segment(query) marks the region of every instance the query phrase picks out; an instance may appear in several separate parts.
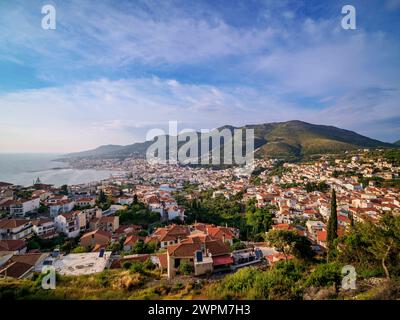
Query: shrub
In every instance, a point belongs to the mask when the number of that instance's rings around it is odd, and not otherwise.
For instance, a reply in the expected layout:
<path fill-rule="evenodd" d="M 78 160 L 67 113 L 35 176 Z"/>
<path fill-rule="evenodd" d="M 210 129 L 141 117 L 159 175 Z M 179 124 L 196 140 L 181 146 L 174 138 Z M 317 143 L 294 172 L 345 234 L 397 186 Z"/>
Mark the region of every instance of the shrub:
<path fill-rule="evenodd" d="M 126 261 L 122 263 L 122 268 L 127 270 L 131 268 L 132 264 L 132 262 L 130 261 Z"/>
<path fill-rule="evenodd" d="M 152 259 L 148 259 L 143 263 L 143 267 L 147 270 L 154 270 L 156 268 L 155 264 L 150 260 Z"/>
<path fill-rule="evenodd" d="M 110 275 L 108 271 L 109 270 L 106 270 L 100 273 L 96 276 L 97 283 L 101 285 L 102 286 L 107 286 L 109 283 L 110 279 Z"/>
<path fill-rule="evenodd" d="M 143 263 L 137 261 L 133 261 L 130 268 L 131 272 L 136 273 L 144 274 L 145 272 L 144 268 Z"/>
<path fill-rule="evenodd" d="M 312 273 L 311 273 L 306 281 L 306 286 L 317 286 L 315 287 L 329 286 L 333 284 L 338 284 L 341 280 L 341 270 L 340 266 L 336 263 L 323 263 L 325 264 L 318 265 Z"/>
<path fill-rule="evenodd" d="M 79 246 L 75 248 L 70 252 L 73 253 L 83 253 L 87 252 L 86 248 L 82 246 Z"/>
<path fill-rule="evenodd" d="M 190 263 L 186 262 L 182 262 L 179 267 L 179 272 L 184 275 L 189 275 L 193 273 L 194 272 L 194 268 Z"/>
<path fill-rule="evenodd" d="M 210 295 L 215 295 L 219 298 L 230 299 L 234 298 L 238 298 L 247 292 L 252 288 L 254 283 L 256 270 L 252 267 L 248 267 L 239 270 L 233 274 L 227 276 L 211 290 L 209 291 Z"/>

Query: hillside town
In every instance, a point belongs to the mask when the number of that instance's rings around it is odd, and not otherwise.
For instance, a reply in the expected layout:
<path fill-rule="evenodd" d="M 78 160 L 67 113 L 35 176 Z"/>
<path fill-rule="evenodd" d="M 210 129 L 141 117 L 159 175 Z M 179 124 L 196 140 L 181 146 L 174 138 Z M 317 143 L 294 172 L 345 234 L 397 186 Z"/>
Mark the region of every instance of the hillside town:
<path fill-rule="evenodd" d="M 26 187 L 0 182 L 0 277 L 27 278 L 42 270 L 44 266 L 53 266 L 60 275 L 81 275 L 97 273 L 107 269 L 122 269 L 135 263 L 147 263 L 160 270 L 161 276 L 169 280 L 182 275 L 193 277 L 212 277 L 234 272 L 245 265 L 266 266 L 291 258 L 263 238 L 271 230 L 292 230 L 309 241 L 316 256 L 324 256 L 327 248 L 327 226 L 331 208 L 331 190 L 335 190 L 337 203 L 337 232 L 339 236 L 345 234 L 353 223 L 368 221 L 377 223 L 387 211 L 397 216 L 400 212 L 399 166 L 383 157 L 371 156 L 370 150 L 359 150 L 339 157 L 323 156 L 318 160 L 301 163 L 286 163 L 276 159 L 255 159 L 256 169 L 250 177 L 237 175 L 234 168 L 219 169 L 148 163 L 141 159 L 110 160 L 80 160 L 76 165 L 82 168 L 86 167 L 118 170 L 122 173 L 101 181 L 78 185 L 55 187 L 41 181 L 40 176 L 32 186 Z M 198 214 L 194 217 L 194 210 L 190 203 L 194 203 L 207 191 L 210 195 L 209 201 L 230 201 L 238 203 L 244 209 L 236 212 L 237 216 L 246 217 L 246 207 L 253 203 L 255 209 L 266 209 L 271 216 L 271 225 L 257 229 L 256 236 L 251 236 L 228 219 L 214 223 Z"/>

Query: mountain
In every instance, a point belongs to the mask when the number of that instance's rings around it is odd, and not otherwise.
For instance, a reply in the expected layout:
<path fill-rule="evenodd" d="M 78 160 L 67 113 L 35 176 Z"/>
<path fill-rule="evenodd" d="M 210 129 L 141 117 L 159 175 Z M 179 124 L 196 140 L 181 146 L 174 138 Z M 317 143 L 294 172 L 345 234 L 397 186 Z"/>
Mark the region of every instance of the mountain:
<path fill-rule="evenodd" d="M 124 148 L 124 146 L 118 145 L 105 145 L 99 147 L 95 149 L 90 150 L 81 152 L 72 153 L 65 155 L 65 157 L 70 158 L 79 158 L 92 157 L 101 156 L 105 154 L 110 154 Z"/>
<path fill-rule="evenodd" d="M 287 160 L 297 160 L 312 155 L 330 153 L 335 153 L 362 148 L 392 148 L 397 146 L 393 144 L 383 142 L 369 138 L 348 130 L 338 128 L 333 126 L 319 125 L 312 124 L 296 120 L 291 121 L 249 125 L 242 127 L 224 126 L 218 129 L 227 129 L 231 131 L 235 129 L 254 129 L 255 140 L 256 156 L 263 157 L 281 158 Z M 112 145 L 106 145 L 92 150 L 64 155 L 66 158 L 120 158 L 133 157 L 144 158 L 147 149 L 154 141 L 147 141 L 126 146 Z"/>
<path fill-rule="evenodd" d="M 400 146 L 400 140 L 397 141 L 392 144 L 399 146 Z"/>
<path fill-rule="evenodd" d="M 295 120 L 286 122 L 270 123 L 258 125 L 248 125 L 244 128 L 254 128 L 256 139 L 260 139 L 265 141 L 258 151 L 258 155 L 289 159 L 297 159 L 316 154 L 334 153 L 361 148 L 393 148 L 394 145 L 369 138 L 348 130 L 342 129 L 332 126 L 310 124 L 305 122 Z"/>

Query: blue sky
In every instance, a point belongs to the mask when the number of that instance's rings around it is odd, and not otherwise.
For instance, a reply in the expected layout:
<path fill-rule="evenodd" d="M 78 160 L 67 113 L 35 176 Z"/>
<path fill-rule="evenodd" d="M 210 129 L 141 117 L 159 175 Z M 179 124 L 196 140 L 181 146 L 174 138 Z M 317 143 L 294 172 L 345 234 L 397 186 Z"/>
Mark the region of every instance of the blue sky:
<path fill-rule="evenodd" d="M 317 0 L 169 1 L 163 0 L 119 1 L 0 1 L 0 145 L 0 152 L 65 152 L 83 150 L 105 144 L 126 144 L 144 140 L 148 129 L 166 128 L 169 120 L 178 120 L 179 128 L 208 129 L 227 124 L 238 125 L 299 119 L 313 123 L 335 125 L 378 139 L 390 142 L 400 139 L 400 0 L 324 1 Z M 341 29 L 341 7 L 346 4 L 352 4 L 357 10 L 357 30 Z M 41 29 L 41 7 L 46 4 L 55 5 L 57 15 L 57 30 Z"/>

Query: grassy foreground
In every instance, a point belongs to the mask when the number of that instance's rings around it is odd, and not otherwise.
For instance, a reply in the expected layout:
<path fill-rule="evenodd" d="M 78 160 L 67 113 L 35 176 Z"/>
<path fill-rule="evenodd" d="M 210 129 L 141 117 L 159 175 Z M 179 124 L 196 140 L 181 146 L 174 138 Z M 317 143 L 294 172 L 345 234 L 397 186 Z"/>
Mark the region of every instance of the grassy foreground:
<path fill-rule="evenodd" d="M 152 299 L 252 299 L 289 300 L 329 299 L 400 299 L 400 281 L 396 279 L 387 280 L 381 277 L 362 277 L 357 280 L 357 289 L 350 291 L 341 290 L 341 279 L 340 266 L 334 263 L 307 266 L 298 261 L 280 262 L 272 268 L 263 269 L 252 267 L 244 268 L 219 280 L 200 280 L 185 276 L 179 277 L 171 281 L 161 278 L 157 270 L 141 273 L 130 270 L 107 270 L 99 274 L 83 276 L 57 276 L 57 285 L 55 290 L 42 290 L 41 285 L 42 275 L 36 275 L 31 279 L 20 280 L 8 278 L 0 280 L 0 299 L 56 299 L 89 300 L 95 299 L 108 300 Z"/>

